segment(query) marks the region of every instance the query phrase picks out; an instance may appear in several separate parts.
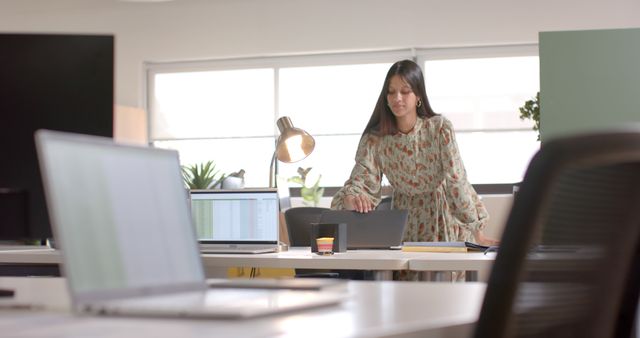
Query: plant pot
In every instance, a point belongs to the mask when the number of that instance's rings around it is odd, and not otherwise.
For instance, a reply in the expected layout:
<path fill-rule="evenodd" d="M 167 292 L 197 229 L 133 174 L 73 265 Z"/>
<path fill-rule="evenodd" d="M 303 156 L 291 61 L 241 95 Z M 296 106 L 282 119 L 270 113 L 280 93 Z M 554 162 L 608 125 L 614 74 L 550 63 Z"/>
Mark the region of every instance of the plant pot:
<path fill-rule="evenodd" d="M 222 189 L 243 189 L 244 187 L 244 179 L 239 177 L 226 177 L 222 182 Z"/>

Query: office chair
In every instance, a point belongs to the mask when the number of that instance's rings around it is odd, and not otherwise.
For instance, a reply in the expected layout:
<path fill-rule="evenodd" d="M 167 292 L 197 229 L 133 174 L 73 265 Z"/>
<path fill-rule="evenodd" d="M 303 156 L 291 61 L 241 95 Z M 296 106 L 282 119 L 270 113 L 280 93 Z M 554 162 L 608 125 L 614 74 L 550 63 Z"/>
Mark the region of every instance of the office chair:
<path fill-rule="evenodd" d="M 284 213 L 290 244 L 290 246 L 307 247 L 311 247 L 311 224 L 319 223 L 322 212 L 330 209 L 321 207 L 297 207 L 288 209 Z M 340 273 L 322 270 L 300 269 L 295 269 L 295 278 L 338 278 Z"/>
<path fill-rule="evenodd" d="M 285 221 L 287 225 L 288 234 L 291 246 L 311 246 L 310 242 L 311 224 L 318 223 L 323 211 L 330 210 L 329 208 L 315 207 L 298 207 L 285 210 Z M 392 209 L 392 196 L 382 198 L 375 210 L 388 210 Z"/>
<path fill-rule="evenodd" d="M 582 338 L 631 337 L 638 301 L 640 282 L 640 129 L 632 131 L 615 131 L 568 137 L 546 142 L 531 161 L 514 202 L 488 283 L 480 315 L 474 334 L 475 338 L 496 337 L 578 337 Z"/>
<path fill-rule="evenodd" d="M 376 206 L 375 210 L 391 210 L 392 208 L 392 196 L 386 196 L 381 199 L 380 203 Z"/>
<path fill-rule="evenodd" d="M 297 207 L 293 208 L 287 209 L 284 214 L 291 246 L 299 246 L 306 247 L 311 246 L 310 235 L 311 237 L 311 224 L 319 223 L 322 212 L 330 209 L 321 207 Z"/>

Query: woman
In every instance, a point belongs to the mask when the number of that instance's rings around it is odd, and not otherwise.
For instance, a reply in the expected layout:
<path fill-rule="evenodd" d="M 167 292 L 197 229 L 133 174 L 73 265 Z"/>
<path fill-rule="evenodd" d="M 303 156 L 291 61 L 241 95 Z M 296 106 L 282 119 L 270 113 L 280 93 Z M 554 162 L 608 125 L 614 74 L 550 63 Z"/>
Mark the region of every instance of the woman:
<path fill-rule="evenodd" d="M 427 98 L 422 71 L 417 64 L 409 60 L 404 60 L 395 63 L 388 71 L 383 87 L 371 117 L 362 135 L 356 155 L 356 163 L 349 179 L 332 199 L 332 208 L 369 212 L 380 202 L 382 174 L 386 176 L 393 188 L 393 209 L 409 209 L 409 220 L 403 241 L 471 241 L 483 244 L 495 244 L 494 240 L 485 237 L 481 232 L 488 220 L 487 211 L 467 179 L 465 169 L 457 147 L 451 122 L 433 111 Z"/>

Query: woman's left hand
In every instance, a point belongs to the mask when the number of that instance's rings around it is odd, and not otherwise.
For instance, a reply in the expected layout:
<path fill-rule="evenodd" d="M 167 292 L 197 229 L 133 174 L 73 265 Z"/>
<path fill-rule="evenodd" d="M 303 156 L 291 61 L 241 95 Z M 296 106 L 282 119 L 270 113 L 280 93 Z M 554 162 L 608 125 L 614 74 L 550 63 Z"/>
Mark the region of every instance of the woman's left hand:
<path fill-rule="evenodd" d="M 488 246 L 498 246 L 500 243 L 500 241 L 489 237 L 486 237 L 481 230 L 479 230 L 474 232 L 474 235 L 476 243 L 481 245 Z"/>

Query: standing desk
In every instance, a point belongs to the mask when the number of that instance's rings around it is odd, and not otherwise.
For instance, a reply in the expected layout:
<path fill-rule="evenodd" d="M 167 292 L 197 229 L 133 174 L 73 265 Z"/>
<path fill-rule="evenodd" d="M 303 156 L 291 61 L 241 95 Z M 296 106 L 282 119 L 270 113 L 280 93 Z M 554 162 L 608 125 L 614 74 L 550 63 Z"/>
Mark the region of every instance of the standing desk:
<path fill-rule="evenodd" d="M 336 253 L 330 256 L 320 256 L 310 252 L 310 247 L 292 247 L 289 251 L 276 253 L 253 255 L 225 254 L 203 254 L 203 264 L 207 267 L 226 267 L 241 266 L 283 268 L 320 269 L 372 270 L 375 280 L 391 280 L 393 271 L 400 270 L 420 271 L 420 279 L 425 281 L 442 280 L 452 271 L 467 271 L 467 281 L 486 281 L 496 255 L 492 253 L 485 255 L 480 252 L 456 253 L 405 252 L 398 250 L 350 250 L 344 253 Z"/>
<path fill-rule="evenodd" d="M 473 280 L 474 272 L 477 271 L 477 280 L 485 281 L 496 254 L 468 253 L 445 253 L 403 252 L 399 250 L 353 250 L 328 256 L 320 256 L 310 252 L 310 247 L 292 247 L 287 251 L 275 253 L 257 254 L 201 254 L 205 271 L 239 266 L 263 268 L 330 269 L 363 270 L 371 270 L 375 280 L 392 280 L 392 271 L 401 270 L 407 270 L 420 271 L 422 280 L 434 280 L 433 276 L 449 271 L 466 270 L 471 275 Z M 52 249 L 42 248 L 40 249 L 0 251 L 0 269 L 3 264 L 43 265 L 56 266 L 61 262 L 60 252 Z"/>
<path fill-rule="evenodd" d="M 420 255 L 411 258 L 409 262 L 409 270 L 420 272 L 420 280 L 426 280 L 437 281 L 450 279 L 450 271 L 466 271 L 466 281 L 487 281 L 494 261 L 496 256 L 495 252 L 485 254 L 481 252 L 475 252 L 459 253 L 455 252 L 449 253 L 439 253 L 421 252 Z"/>
<path fill-rule="evenodd" d="M 63 336 L 68 338 L 100 336 L 104 338 L 139 337 L 322 337 L 468 337 L 478 316 L 484 294 L 485 283 L 426 283 L 371 281 L 347 281 L 345 301 L 339 305 L 299 311 L 291 313 L 243 320 L 200 320 L 75 316 L 70 313 L 68 296 L 63 278 L 1 277 L 0 287 L 14 288 L 18 299 L 26 303 L 42 305 L 41 309 L 24 310 L 7 308 L 0 303 L 0 331 L 3 335 L 24 337 Z"/>
<path fill-rule="evenodd" d="M 398 250 L 389 251 L 383 250 L 367 250 L 351 251 L 344 253 L 339 253 L 329 256 L 320 256 L 310 252 L 310 248 L 292 248 L 288 251 L 275 253 L 255 254 L 201 254 L 205 270 L 209 269 L 235 267 L 239 266 L 254 267 L 316 269 L 336 269 L 369 270 L 374 271 L 374 279 L 385 280 L 392 280 L 392 271 L 408 269 L 409 265 L 409 256 Z M 0 264 L 53 265 L 61 264 L 62 258 L 57 250 L 45 248 L 37 249 L 0 251 Z"/>
<path fill-rule="evenodd" d="M 288 251 L 255 255 L 237 254 L 202 254 L 204 267 L 228 267 L 241 266 L 263 268 L 327 269 L 362 270 L 372 270 L 374 280 L 392 280 L 392 271 L 409 269 L 410 256 L 398 250 L 352 250 L 327 256 L 321 256 L 311 252 L 310 247 L 291 247 Z"/>
<path fill-rule="evenodd" d="M 61 263 L 62 259 L 58 250 L 45 247 L 39 247 L 32 249 L 21 247 L 20 249 L 0 250 L 0 264 L 42 264 L 57 265 Z"/>
<path fill-rule="evenodd" d="M 60 276 L 59 265 L 61 258 L 59 252 L 53 249 L 45 247 L 38 247 L 18 246 L 8 249 L 0 250 L 0 276 L 55 276 Z"/>

